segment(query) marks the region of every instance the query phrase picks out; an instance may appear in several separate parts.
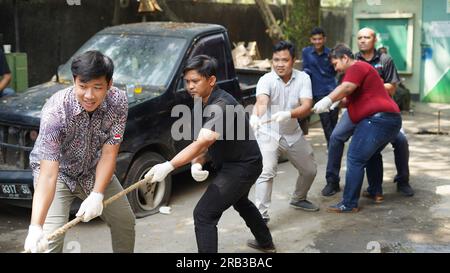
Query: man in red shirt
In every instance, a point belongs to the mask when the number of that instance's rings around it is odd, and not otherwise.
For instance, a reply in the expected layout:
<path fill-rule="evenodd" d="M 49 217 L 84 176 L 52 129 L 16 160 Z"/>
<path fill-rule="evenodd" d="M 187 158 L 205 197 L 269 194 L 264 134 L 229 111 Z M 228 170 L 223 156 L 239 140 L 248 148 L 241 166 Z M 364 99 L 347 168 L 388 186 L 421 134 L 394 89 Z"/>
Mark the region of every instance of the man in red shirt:
<path fill-rule="evenodd" d="M 397 105 L 385 90 L 383 82 L 378 73 L 371 65 L 354 59 L 351 49 L 341 44 L 335 47 L 329 54 L 332 63 L 336 71 L 345 73 L 342 83 L 332 92 L 314 105 L 313 110 L 318 114 L 329 110 L 333 102 L 346 98 L 349 115 L 352 122 L 356 125 L 352 140 L 348 149 L 347 160 L 346 182 L 342 201 L 336 205 L 329 207 L 328 212 L 357 212 L 359 199 L 364 176 L 364 169 L 369 165 L 382 164 L 381 150 L 397 135 L 401 127 L 401 120 L 400 111 Z M 381 188 L 382 181 L 378 178 L 383 176 L 368 173 L 368 176 L 373 176 L 373 189 Z"/>

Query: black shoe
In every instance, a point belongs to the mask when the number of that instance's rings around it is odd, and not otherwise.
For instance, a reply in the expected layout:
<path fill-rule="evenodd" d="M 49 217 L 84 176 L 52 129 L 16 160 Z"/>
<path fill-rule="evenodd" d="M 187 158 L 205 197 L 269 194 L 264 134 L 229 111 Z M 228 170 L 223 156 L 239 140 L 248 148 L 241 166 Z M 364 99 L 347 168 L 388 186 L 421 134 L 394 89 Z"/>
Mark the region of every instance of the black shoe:
<path fill-rule="evenodd" d="M 327 183 L 325 187 L 323 188 L 322 193 L 323 196 L 331 196 L 335 194 L 340 191 L 340 188 L 338 183 Z"/>
<path fill-rule="evenodd" d="M 263 220 L 266 225 L 269 223 L 270 219 L 271 218 L 264 218 L 263 216 Z"/>
<path fill-rule="evenodd" d="M 256 240 L 250 239 L 247 242 L 247 246 L 248 246 L 255 249 L 259 250 L 266 253 L 276 253 L 276 249 L 274 244 L 272 242 L 266 246 L 261 246 Z"/>
<path fill-rule="evenodd" d="M 415 193 L 411 186 L 410 186 L 408 182 L 397 182 L 397 192 L 400 192 L 402 195 L 410 197 L 414 195 Z"/>

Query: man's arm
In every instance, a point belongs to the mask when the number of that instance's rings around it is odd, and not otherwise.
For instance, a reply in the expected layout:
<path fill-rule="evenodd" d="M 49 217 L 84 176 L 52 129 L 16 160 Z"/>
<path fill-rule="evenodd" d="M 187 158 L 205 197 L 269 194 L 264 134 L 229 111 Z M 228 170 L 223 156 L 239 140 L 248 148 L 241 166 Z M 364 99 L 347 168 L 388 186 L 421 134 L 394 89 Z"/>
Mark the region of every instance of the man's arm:
<path fill-rule="evenodd" d="M 303 118 L 309 116 L 311 113 L 311 109 L 313 102 L 314 101 L 310 98 L 301 98 L 300 101 L 300 106 L 296 107 L 295 109 L 291 110 L 291 118 Z"/>
<path fill-rule="evenodd" d="M 394 96 L 397 88 L 397 84 L 395 83 L 384 83 L 384 86 L 386 90 L 390 96 Z"/>
<path fill-rule="evenodd" d="M 44 223 L 50 206 L 53 200 L 55 194 L 56 186 L 57 179 L 59 170 L 59 161 L 40 160 L 40 170 L 37 185 L 34 194 L 33 199 L 32 210 L 31 225 L 35 225 L 42 226 Z"/>
<path fill-rule="evenodd" d="M 264 94 L 263 94 L 256 96 L 256 102 L 253 108 L 253 115 L 260 117 L 267 111 L 267 107 L 270 99 L 268 95 Z"/>
<path fill-rule="evenodd" d="M 345 81 L 336 87 L 328 96 L 331 100 L 333 102 L 343 99 L 345 97 L 346 97 L 351 94 L 357 89 L 357 85 L 353 83 Z"/>
<path fill-rule="evenodd" d="M 121 144 L 110 145 L 112 144 L 104 144 L 102 148 L 102 154 L 97 165 L 96 170 L 95 184 L 93 190 L 95 192 L 99 193 L 103 193 L 110 182 L 116 166 L 116 161 L 117 155 Z"/>
<path fill-rule="evenodd" d="M 202 127 L 199 134 L 198 139 L 189 145 L 176 155 L 170 162 L 175 169 L 184 165 L 190 162 L 197 157 L 205 152 L 220 136 L 220 134 L 211 130 Z"/>
<path fill-rule="evenodd" d="M 12 77 L 10 73 L 6 74 L 4 74 L 0 82 L 0 93 L 8 86 L 10 82 Z"/>

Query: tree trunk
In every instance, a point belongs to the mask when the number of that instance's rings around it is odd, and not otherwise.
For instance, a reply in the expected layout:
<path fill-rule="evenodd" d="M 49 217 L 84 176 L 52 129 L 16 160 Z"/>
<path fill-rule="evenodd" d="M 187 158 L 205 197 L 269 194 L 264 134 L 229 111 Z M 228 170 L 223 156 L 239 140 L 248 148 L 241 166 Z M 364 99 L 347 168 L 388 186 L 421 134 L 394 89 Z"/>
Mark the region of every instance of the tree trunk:
<path fill-rule="evenodd" d="M 282 40 L 284 39 L 284 35 L 282 30 L 281 28 L 276 21 L 276 20 L 269 6 L 265 0 L 255 0 L 255 2 L 262 17 L 267 28 L 266 32 L 267 32 L 270 38 L 275 41 Z"/>

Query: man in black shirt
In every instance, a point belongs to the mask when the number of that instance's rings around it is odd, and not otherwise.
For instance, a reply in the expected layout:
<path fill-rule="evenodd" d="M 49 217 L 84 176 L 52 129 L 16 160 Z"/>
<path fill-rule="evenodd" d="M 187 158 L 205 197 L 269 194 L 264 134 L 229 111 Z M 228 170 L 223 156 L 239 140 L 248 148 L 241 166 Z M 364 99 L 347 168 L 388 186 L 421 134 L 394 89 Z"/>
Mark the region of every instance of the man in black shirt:
<path fill-rule="evenodd" d="M 203 110 L 202 127 L 199 132 L 197 139 L 179 153 L 170 161 L 156 165 L 147 173 L 146 177 L 153 175 L 152 183 L 162 181 L 171 172 L 175 169 L 191 162 L 191 171 L 193 178 L 197 181 L 202 181 L 206 179 L 209 173 L 201 168 L 208 155 L 218 170 L 217 175 L 207 189 L 194 209 L 194 223 L 198 249 L 199 253 L 217 253 L 218 245 L 217 224 L 223 212 L 232 206 L 237 210 L 248 226 L 256 239 L 247 241 L 248 246 L 267 252 L 276 252 L 270 232 L 257 208 L 248 198 L 249 191 L 262 171 L 262 157 L 256 140 L 250 137 L 252 133 L 243 107 L 229 94 L 216 86 L 216 72 L 217 62 L 214 58 L 204 55 L 198 55 L 189 60 L 184 70 L 184 77 L 186 89 L 194 99 L 201 99 Z"/>
<path fill-rule="evenodd" d="M 395 94 L 397 87 L 400 82 L 400 78 L 394 63 L 392 59 L 389 55 L 375 49 L 376 37 L 375 31 L 369 28 L 364 28 L 359 31 L 357 36 L 359 52 L 355 54 L 355 59 L 369 63 L 377 70 L 384 83 L 384 87 L 391 97 Z M 409 144 L 403 129 L 401 129 L 398 135 L 391 143 L 394 149 L 395 164 L 397 170 L 397 174 L 394 179 L 397 184 L 397 191 L 406 196 L 413 196 L 414 192 L 409 183 Z"/>
<path fill-rule="evenodd" d="M 11 80 L 11 73 L 4 54 L 2 50 L 0 48 L 0 97 L 7 96 L 14 94 L 14 90 L 10 88 L 7 88 Z"/>

